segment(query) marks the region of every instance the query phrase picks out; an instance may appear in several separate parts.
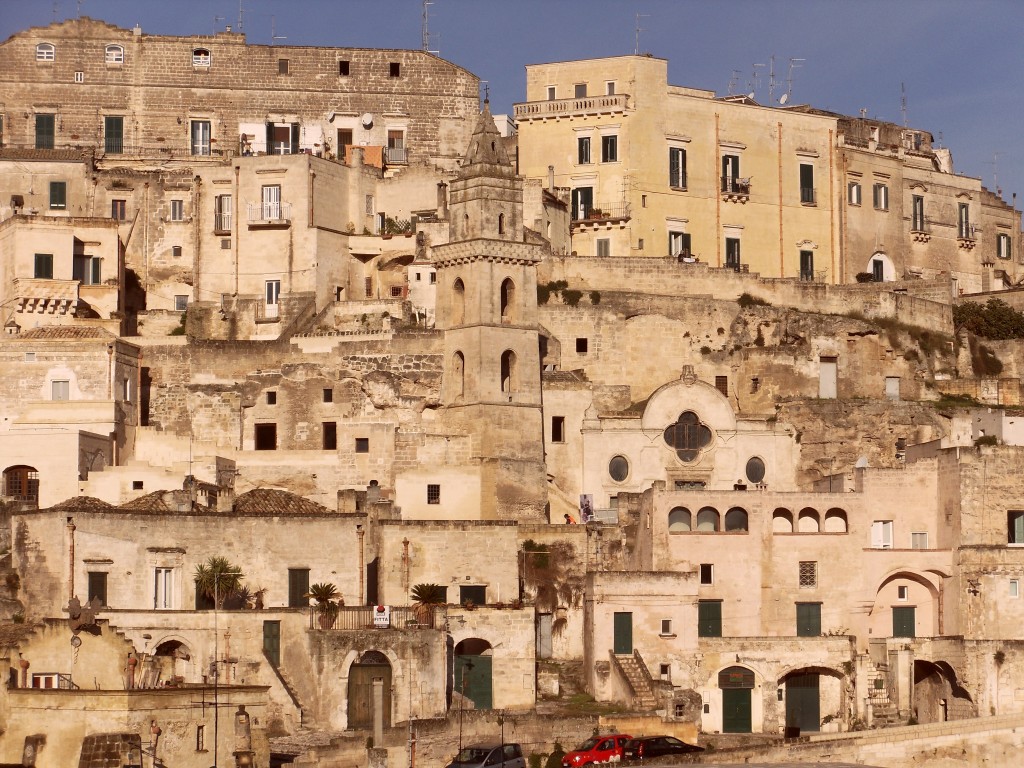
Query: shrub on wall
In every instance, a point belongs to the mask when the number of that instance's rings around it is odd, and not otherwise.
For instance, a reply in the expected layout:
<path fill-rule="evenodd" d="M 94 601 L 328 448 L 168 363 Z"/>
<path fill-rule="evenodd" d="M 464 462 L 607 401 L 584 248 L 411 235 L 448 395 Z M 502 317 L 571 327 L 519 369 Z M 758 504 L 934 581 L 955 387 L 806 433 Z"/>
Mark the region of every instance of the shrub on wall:
<path fill-rule="evenodd" d="M 769 301 L 751 295 L 751 294 L 744 292 L 738 297 L 737 302 L 741 308 L 745 308 L 753 306 L 771 306 Z"/>
<path fill-rule="evenodd" d="M 956 331 L 965 330 L 975 335 L 995 340 L 1002 340 L 1024 338 L 1024 314 L 1009 305 L 1000 299 L 992 298 L 983 305 L 972 302 L 964 302 L 953 307 L 953 320 Z"/>

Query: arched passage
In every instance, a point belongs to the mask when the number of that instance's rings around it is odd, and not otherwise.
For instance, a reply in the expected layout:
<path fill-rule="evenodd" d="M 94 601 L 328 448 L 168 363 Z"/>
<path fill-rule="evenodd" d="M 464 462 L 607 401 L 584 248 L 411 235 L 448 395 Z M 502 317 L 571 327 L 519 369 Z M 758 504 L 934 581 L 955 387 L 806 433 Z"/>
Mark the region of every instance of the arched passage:
<path fill-rule="evenodd" d="M 454 691 L 464 697 L 464 704 L 476 709 L 489 709 L 493 707 L 492 658 L 493 654 L 491 646 L 488 642 L 477 638 L 471 638 L 459 642 L 454 648 Z"/>
<path fill-rule="evenodd" d="M 189 675 L 191 668 L 191 650 L 184 642 L 174 639 L 170 639 L 162 642 L 154 648 L 151 665 L 142 671 L 142 676 L 138 683 L 138 687 L 153 688 L 163 685 L 190 682 Z"/>
<path fill-rule="evenodd" d="M 906 638 L 929 637 L 940 634 L 938 625 L 939 588 L 928 576 L 908 570 L 898 570 L 885 576 L 878 587 L 870 614 L 870 633 L 877 637 L 902 637 Z"/>
<path fill-rule="evenodd" d="M 392 668 L 387 658 L 383 653 L 376 651 L 366 651 L 350 668 L 348 678 L 348 728 L 372 728 L 374 724 L 375 702 L 375 681 L 379 680 L 382 694 L 381 708 L 384 728 L 390 727 L 391 713 Z"/>
<path fill-rule="evenodd" d="M 978 717 L 977 708 L 970 695 L 956 679 L 956 674 L 951 665 L 943 661 L 935 662 L 924 660 L 915 660 L 913 671 L 913 709 L 916 717 L 920 723 L 937 722 L 973 718 Z"/>
<path fill-rule="evenodd" d="M 777 508 L 773 513 L 772 523 L 773 533 L 793 533 L 794 529 L 793 518 L 792 512 L 783 508 Z"/>
<path fill-rule="evenodd" d="M 798 522 L 798 531 L 802 533 L 818 533 L 820 530 L 820 518 L 818 512 L 812 508 L 805 508 L 799 511 Z"/>
<path fill-rule="evenodd" d="M 824 667 L 810 666 L 790 670 L 779 679 L 779 686 L 784 688 L 785 706 L 785 725 L 787 729 L 799 728 L 799 733 L 816 732 L 821 730 L 822 720 L 826 718 L 830 721 L 845 710 L 843 699 L 843 675 L 835 670 Z"/>

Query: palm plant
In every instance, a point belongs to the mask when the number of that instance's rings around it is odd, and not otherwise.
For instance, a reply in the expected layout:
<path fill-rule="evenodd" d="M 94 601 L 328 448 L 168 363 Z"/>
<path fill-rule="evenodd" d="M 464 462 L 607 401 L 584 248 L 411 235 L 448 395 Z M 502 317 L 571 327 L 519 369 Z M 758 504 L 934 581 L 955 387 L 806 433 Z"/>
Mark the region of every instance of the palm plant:
<path fill-rule="evenodd" d="M 226 558 L 219 556 L 211 556 L 207 561 L 196 566 L 194 577 L 198 593 L 214 601 L 216 609 L 221 610 L 226 599 L 240 591 L 244 577 L 241 568 L 229 562 Z"/>
<path fill-rule="evenodd" d="M 434 583 L 421 583 L 413 586 L 411 593 L 418 624 L 431 624 L 435 607 L 445 604 L 446 588 Z"/>
<path fill-rule="evenodd" d="M 337 615 L 339 607 L 344 605 L 344 598 L 333 583 L 314 583 L 305 597 L 316 600 L 316 611 L 319 615 L 321 628 L 329 628 Z"/>

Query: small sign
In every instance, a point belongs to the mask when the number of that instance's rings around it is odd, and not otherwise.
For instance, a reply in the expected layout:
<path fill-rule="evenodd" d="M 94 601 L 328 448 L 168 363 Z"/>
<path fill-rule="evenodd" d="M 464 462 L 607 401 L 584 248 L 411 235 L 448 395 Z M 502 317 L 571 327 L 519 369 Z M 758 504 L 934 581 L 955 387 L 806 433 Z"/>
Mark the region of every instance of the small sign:
<path fill-rule="evenodd" d="M 374 628 L 390 628 L 390 606 L 378 605 L 374 611 Z"/>

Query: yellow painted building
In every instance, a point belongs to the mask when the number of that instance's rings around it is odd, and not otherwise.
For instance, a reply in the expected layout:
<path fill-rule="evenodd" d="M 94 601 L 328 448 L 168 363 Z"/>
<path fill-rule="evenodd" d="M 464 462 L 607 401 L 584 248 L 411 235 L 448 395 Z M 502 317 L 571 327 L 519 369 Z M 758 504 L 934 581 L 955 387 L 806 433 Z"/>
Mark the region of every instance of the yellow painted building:
<path fill-rule="evenodd" d="M 673 256 L 773 277 L 795 277 L 818 282 L 835 282 L 842 271 L 839 255 L 840 186 L 837 170 L 837 117 L 761 106 L 745 97 L 716 98 L 714 92 L 668 85 L 666 60 L 645 56 L 607 58 L 527 66 L 527 101 L 514 107 L 519 129 L 520 172 L 528 178 L 540 178 L 569 191 L 572 207 L 572 250 L 582 256 Z"/>

